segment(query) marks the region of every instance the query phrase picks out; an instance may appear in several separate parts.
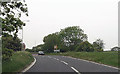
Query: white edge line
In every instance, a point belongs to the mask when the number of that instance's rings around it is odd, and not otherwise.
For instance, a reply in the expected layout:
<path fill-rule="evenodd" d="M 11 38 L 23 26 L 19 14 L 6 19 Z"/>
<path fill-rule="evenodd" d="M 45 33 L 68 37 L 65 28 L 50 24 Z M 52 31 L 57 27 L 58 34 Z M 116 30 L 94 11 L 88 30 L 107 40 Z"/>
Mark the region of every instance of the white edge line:
<path fill-rule="evenodd" d="M 34 61 L 29 65 L 31 66 L 29 66 L 22 71 L 23 72 L 25 72 L 31 68 L 36 62 L 36 58 L 34 58 Z"/>
<path fill-rule="evenodd" d="M 80 72 L 73 67 L 71 67 L 73 70 L 79 74 L 82 74 Z"/>
<path fill-rule="evenodd" d="M 98 63 L 93 61 L 91 61 L 80 59 L 80 60 L 92 63 L 99 65 L 100 65 L 112 68 L 116 69 L 120 69 L 119 68 L 107 65 Z M 79 59 L 78 58 L 78 60 L 79 60 Z"/>
<path fill-rule="evenodd" d="M 81 59 L 74 58 L 69 56 L 69 58 L 80 60 L 87 62 L 93 63 L 99 65 L 105 66 L 111 68 L 118 69 L 119 71 L 119 68 L 107 65 L 99 63 L 92 61 Z"/>

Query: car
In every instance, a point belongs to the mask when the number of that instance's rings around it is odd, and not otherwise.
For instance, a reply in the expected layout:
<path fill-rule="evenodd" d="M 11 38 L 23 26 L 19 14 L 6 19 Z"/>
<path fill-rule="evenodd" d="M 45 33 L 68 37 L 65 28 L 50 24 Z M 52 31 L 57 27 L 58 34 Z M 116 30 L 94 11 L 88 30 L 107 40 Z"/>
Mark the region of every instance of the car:
<path fill-rule="evenodd" d="M 45 55 L 43 51 L 39 51 L 38 54 L 39 55 Z"/>

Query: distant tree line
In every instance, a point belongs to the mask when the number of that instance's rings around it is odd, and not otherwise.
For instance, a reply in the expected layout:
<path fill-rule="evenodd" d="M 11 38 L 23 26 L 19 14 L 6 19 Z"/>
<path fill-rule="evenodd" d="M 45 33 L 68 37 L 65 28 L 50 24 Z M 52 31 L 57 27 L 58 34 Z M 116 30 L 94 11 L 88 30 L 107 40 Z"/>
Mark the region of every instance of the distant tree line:
<path fill-rule="evenodd" d="M 111 51 L 120 51 L 120 47 L 116 47 L 118 46 L 111 48 Z"/>
<path fill-rule="evenodd" d="M 88 52 L 99 51 L 97 52 L 103 51 L 104 45 L 103 40 L 99 39 L 98 39 L 94 42 L 92 44 L 89 42 L 88 42 L 87 38 L 88 40 L 87 34 L 85 34 L 83 30 L 78 26 L 74 26 L 70 27 L 66 27 L 65 29 L 61 29 L 61 31 L 59 32 L 53 33 L 46 36 L 45 36 L 43 40 L 44 44 L 39 45 L 35 47 L 33 47 L 34 52 L 37 51 L 41 50 L 47 52 L 54 52 L 54 46 L 57 45 L 61 52 L 74 51 L 84 52 Z"/>

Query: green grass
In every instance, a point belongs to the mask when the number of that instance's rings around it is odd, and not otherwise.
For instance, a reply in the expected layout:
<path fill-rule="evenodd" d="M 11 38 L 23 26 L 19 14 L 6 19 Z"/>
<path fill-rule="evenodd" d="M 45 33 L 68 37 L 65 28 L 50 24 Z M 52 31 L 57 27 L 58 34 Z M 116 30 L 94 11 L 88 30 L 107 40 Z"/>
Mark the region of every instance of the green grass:
<path fill-rule="evenodd" d="M 73 57 L 87 60 L 97 62 L 103 64 L 110 65 L 111 66 L 118 67 L 118 52 L 114 52 L 110 51 L 111 52 L 106 51 L 108 52 L 73 52 L 59 53 L 50 53 L 47 55 L 58 55 L 69 56 Z"/>
<path fill-rule="evenodd" d="M 31 64 L 34 60 L 34 59 L 31 53 L 23 51 L 20 51 L 13 53 L 12 57 L 10 58 L 11 59 L 4 62 L 2 62 L 2 72 L 20 72 L 21 71 L 26 67 Z"/>

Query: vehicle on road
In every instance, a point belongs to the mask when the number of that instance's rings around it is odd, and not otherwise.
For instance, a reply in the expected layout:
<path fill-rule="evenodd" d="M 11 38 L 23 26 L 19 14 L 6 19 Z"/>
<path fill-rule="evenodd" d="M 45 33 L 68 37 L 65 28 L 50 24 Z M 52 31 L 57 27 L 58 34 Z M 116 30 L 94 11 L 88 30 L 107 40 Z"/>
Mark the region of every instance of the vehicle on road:
<path fill-rule="evenodd" d="M 44 55 L 46 54 L 42 51 L 38 51 L 38 55 Z"/>

